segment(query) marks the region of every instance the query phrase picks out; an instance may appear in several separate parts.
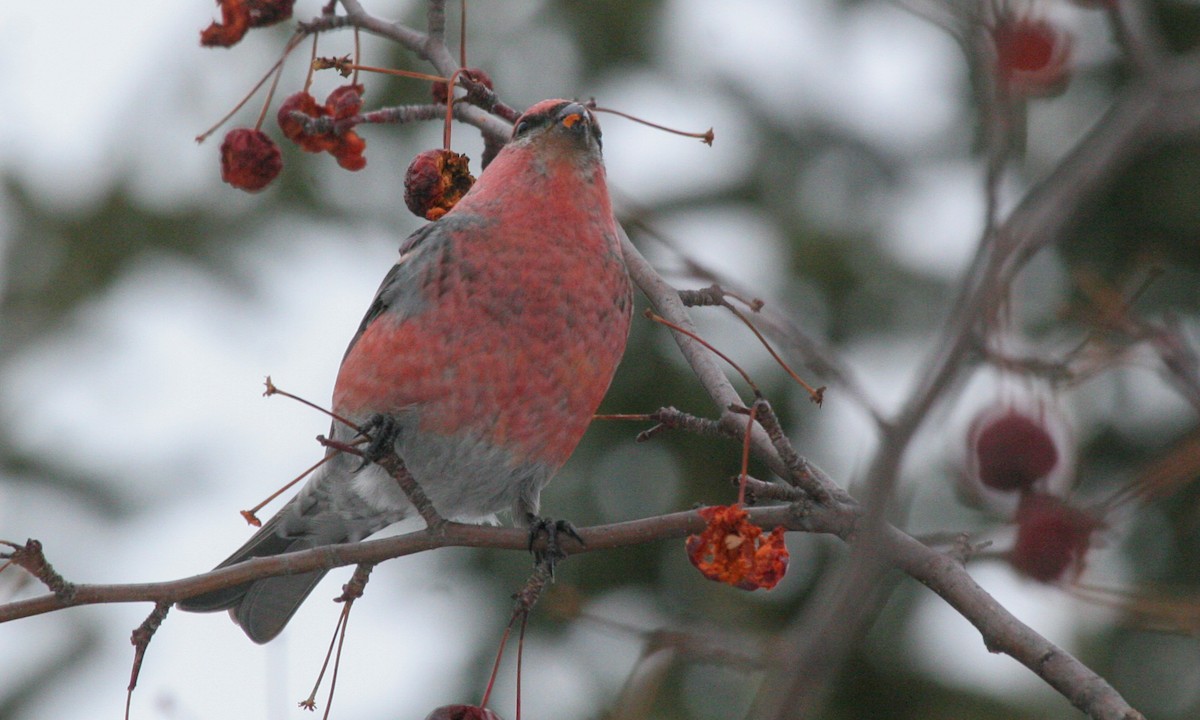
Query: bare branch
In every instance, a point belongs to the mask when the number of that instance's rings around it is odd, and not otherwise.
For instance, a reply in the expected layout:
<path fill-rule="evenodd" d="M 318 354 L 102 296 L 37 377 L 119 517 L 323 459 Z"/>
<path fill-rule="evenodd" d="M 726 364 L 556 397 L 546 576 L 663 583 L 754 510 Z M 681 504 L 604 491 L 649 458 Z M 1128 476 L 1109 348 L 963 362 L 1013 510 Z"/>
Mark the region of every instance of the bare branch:
<path fill-rule="evenodd" d="M 256 558 L 234 565 L 179 580 L 151 583 L 97 585 L 76 583 L 74 593 L 68 597 L 52 594 L 0 605 L 0 623 L 83 605 L 134 602 L 174 602 L 196 595 L 266 577 L 296 574 L 351 565 L 372 564 L 441 547 L 477 547 L 529 551 L 529 534 L 525 528 L 487 526 L 448 522 L 435 531 L 425 530 L 383 539 L 326 546 L 276 556 Z M 657 540 L 683 537 L 702 531 L 706 522 L 694 510 L 638 520 L 579 529 L 583 544 L 566 536 L 558 538 L 562 549 L 568 555 L 635 545 Z M 836 515 L 812 512 L 801 515 L 789 506 L 751 509 L 750 518 L 757 524 L 817 532 L 832 531 L 836 526 Z M 534 545 L 535 551 L 544 545 L 542 541 Z"/>
<path fill-rule="evenodd" d="M 444 38 L 421 32 L 397 22 L 390 23 L 370 15 L 357 0 L 339 0 L 346 12 L 344 23 L 381 37 L 392 40 L 432 65 L 438 74 L 444 77 L 451 77 L 458 68 L 457 60 L 445 44 Z M 488 138 L 500 142 L 506 142 L 511 133 L 511 126 L 500 118 L 472 105 L 455 105 L 455 117 L 460 120 L 477 128 Z M 440 30 L 444 35 L 444 7 Z M 438 29 L 431 18 L 431 31 Z M 445 4 L 432 1 L 431 6 Z"/>
<path fill-rule="evenodd" d="M 816 479 L 843 508 L 838 512 L 810 506 L 807 531 L 832 532 L 852 542 L 861 560 L 850 563 L 844 582 L 831 586 L 838 601 L 819 611 L 820 627 L 833 630 L 844 642 L 846 611 L 857 610 L 849 620 L 850 634 L 865 621 L 871 604 L 861 602 L 877 584 L 883 568 L 878 559 L 884 558 L 942 596 L 980 630 L 989 649 L 1009 654 L 1040 676 L 1081 709 L 1099 718 L 1129 720 L 1141 718 L 1102 677 L 1019 621 L 972 580 L 963 567 L 954 560 L 923 545 L 890 525 L 880 524 L 866 541 L 851 529 L 862 527 L 856 520 L 839 526 L 835 521 L 857 516 L 857 504 L 845 491 L 820 476 Z M 710 397 L 723 409 L 722 422 L 738 433 L 745 431 L 742 419 L 724 408 L 741 401 L 711 355 L 687 335 L 676 333 L 675 340 Z M 691 323 L 676 290 L 658 276 L 623 233 L 623 247 L 630 275 L 661 314 L 679 326 L 691 328 Z M 917 425 L 913 421 L 908 433 L 893 433 L 886 438 L 868 477 L 895 477 L 905 444 Z M 780 477 L 788 477 L 788 468 L 761 427 L 755 427 L 752 448 Z M 782 672 L 784 685 L 796 676 L 791 656 L 775 665 L 775 676 Z M 835 651 L 818 665 L 830 669 L 840 666 L 841 652 Z M 817 640 L 810 647 L 824 651 L 832 647 Z M 765 524 L 756 509 L 751 511 L 755 524 Z M 938 395 L 932 391 L 924 401 L 926 409 Z M 594 549 L 591 535 L 583 533 L 590 549 Z M 792 523 L 799 522 L 794 511 L 788 513 Z M 763 686 L 771 687 L 773 674 Z M 795 530 L 795 524 L 778 523 Z"/>
<path fill-rule="evenodd" d="M 889 561 L 934 591 L 981 632 L 984 643 L 990 652 L 1007 654 L 1029 668 L 1089 716 L 1103 720 L 1141 720 L 1144 716 L 1131 707 L 1107 682 L 1068 653 L 1047 640 L 1014 617 L 981 588 L 954 558 L 935 552 L 894 528 L 889 528 L 886 534 L 885 553 Z"/>

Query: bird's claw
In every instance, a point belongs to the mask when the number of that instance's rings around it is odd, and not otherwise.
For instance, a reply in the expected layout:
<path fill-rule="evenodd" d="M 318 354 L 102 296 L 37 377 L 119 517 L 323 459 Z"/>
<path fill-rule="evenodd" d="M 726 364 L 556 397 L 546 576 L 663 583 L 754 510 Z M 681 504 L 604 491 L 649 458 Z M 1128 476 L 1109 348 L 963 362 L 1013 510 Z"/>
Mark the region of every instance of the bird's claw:
<path fill-rule="evenodd" d="M 544 565 L 552 578 L 556 564 L 567 556 L 560 543 L 559 538 L 564 535 L 573 539 L 582 545 L 586 543 L 573 524 L 565 520 L 554 520 L 540 517 L 531 513 L 526 516 L 529 528 L 528 549 L 534 556 L 534 565 Z M 535 545 L 540 537 L 545 537 L 544 548 L 535 551 Z"/>
<path fill-rule="evenodd" d="M 364 437 L 368 440 L 367 445 L 361 450 L 362 462 L 355 472 L 362 470 L 365 466 L 376 461 L 393 450 L 395 441 L 400 432 L 400 427 L 393 416 L 379 413 L 374 415 L 360 427 L 359 437 Z"/>

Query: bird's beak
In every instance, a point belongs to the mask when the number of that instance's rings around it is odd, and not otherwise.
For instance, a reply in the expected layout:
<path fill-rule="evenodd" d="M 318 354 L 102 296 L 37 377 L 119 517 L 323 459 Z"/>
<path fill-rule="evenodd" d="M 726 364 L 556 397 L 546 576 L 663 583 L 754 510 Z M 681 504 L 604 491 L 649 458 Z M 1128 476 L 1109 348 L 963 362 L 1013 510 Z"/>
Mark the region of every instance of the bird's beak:
<path fill-rule="evenodd" d="M 561 124 L 566 128 L 570 129 L 580 122 L 586 122 L 587 115 L 587 111 L 580 103 L 570 103 L 562 108 L 559 112 L 559 119 Z"/>

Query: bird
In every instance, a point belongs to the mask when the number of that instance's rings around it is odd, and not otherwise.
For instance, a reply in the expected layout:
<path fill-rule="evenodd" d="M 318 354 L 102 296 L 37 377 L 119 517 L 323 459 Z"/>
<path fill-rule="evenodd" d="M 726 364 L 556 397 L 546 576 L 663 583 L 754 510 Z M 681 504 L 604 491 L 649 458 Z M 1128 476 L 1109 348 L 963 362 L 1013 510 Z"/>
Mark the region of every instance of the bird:
<path fill-rule="evenodd" d="M 592 111 L 579 102 L 554 98 L 534 104 L 514 122 L 511 138 L 458 203 L 441 218 L 416 230 L 401 245 L 399 259 L 386 275 L 343 358 L 333 389 L 332 412 L 357 427 L 335 420 L 330 438 L 343 444 L 361 440 L 361 429 L 386 438 L 441 517 L 480 523 L 507 510 L 518 524 L 536 521 L 541 491 L 576 448 L 613 379 L 628 337 L 634 300 L 606 183 L 600 128 Z M 330 449 L 324 462 L 292 499 L 218 569 L 247 560 L 338 543 L 357 542 L 415 512 L 393 476 L 368 460 Z M 249 638 L 260 645 L 278 636 L 326 570 L 261 579 L 181 600 L 176 607 L 197 613 L 227 610 Z"/>

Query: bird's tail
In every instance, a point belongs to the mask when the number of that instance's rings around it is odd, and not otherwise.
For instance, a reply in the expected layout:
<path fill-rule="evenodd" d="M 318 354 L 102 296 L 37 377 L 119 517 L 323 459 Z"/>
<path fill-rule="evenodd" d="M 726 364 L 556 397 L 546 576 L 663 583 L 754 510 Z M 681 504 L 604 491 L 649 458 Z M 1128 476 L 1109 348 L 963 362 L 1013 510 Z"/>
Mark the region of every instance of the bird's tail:
<path fill-rule="evenodd" d="M 252 641 L 260 644 L 268 642 L 278 635 L 327 571 L 321 570 L 301 574 L 276 576 L 256 580 L 240 585 L 213 591 L 180 601 L 176 606 L 182 610 L 192 612 L 212 612 L 229 609 L 231 616 Z M 279 519 L 279 514 L 215 569 L 227 567 L 255 557 L 267 557 L 314 547 L 315 543 L 309 538 L 286 537 L 278 533 Z"/>

